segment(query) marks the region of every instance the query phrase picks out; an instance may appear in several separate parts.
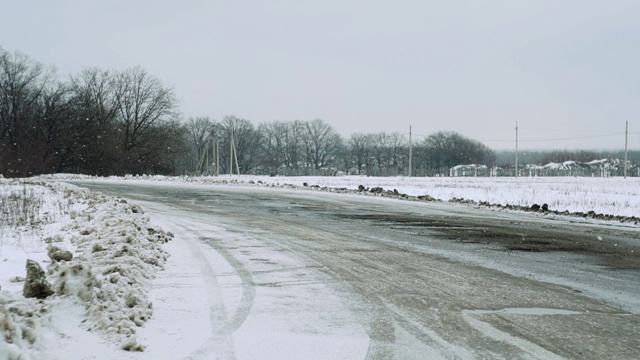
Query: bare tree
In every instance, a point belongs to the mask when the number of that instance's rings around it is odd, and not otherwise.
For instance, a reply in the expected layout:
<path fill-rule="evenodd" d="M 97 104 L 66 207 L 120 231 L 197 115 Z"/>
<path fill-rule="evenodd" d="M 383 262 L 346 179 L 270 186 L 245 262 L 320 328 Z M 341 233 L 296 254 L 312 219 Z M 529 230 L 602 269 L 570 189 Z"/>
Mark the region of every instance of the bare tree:
<path fill-rule="evenodd" d="M 121 151 L 124 157 L 124 163 L 122 169 L 126 172 L 138 172 L 138 164 L 141 160 L 142 153 L 147 153 L 144 149 L 152 142 L 157 140 L 156 136 L 161 131 L 162 123 L 173 119 L 176 115 L 177 102 L 172 89 L 165 87 L 159 79 L 150 75 L 140 67 L 135 67 L 116 74 L 114 86 L 117 108 L 117 118 L 119 129 Z"/>
<path fill-rule="evenodd" d="M 229 166 L 233 163 L 233 172 L 236 172 L 235 165 L 236 167 L 235 159 L 237 156 L 237 165 L 241 173 L 249 173 L 255 169 L 259 164 L 260 152 L 262 144 L 262 134 L 254 128 L 253 124 L 249 121 L 244 119 L 240 119 L 234 116 L 226 116 L 221 123 L 221 134 L 222 132 L 221 146 L 224 150 L 220 150 L 220 165 L 223 172 L 229 172 Z M 233 156 L 230 150 L 233 146 L 235 153 Z"/>
<path fill-rule="evenodd" d="M 370 170 L 370 157 L 372 142 L 372 138 L 369 134 L 355 133 L 350 136 L 350 142 L 351 150 L 354 156 L 356 166 L 358 175 L 362 175 L 362 170 L 364 166 L 366 170 L 368 175 L 371 175 Z"/>
<path fill-rule="evenodd" d="M 31 139 L 35 143 L 31 150 L 39 154 L 41 159 L 38 165 L 34 170 L 38 173 L 46 173 L 59 172 L 64 170 L 64 161 L 66 154 L 64 150 L 69 139 L 72 138 L 74 129 L 73 123 L 69 121 L 73 116 L 73 109 L 71 105 L 71 93 L 67 85 L 56 81 L 45 88 L 38 104 L 37 116 L 34 120 L 35 125 L 34 128 L 35 132 Z"/>
<path fill-rule="evenodd" d="M 352 149 L 343 142 L 342 142 L 336 151 L 336 166 L 338 171 L 346 175 L 352 175 L 355 162 L 354 157 L 355 159 Z"/>
<path fill-rule="evenodd" d="M 463 136 L 458 133 L 441 131 L 430 135 L 423 141 L 424 152 L 421 156 L 427 168 L 431 170 L 436 170 L 438 174 L 448 174 L 451 167 L 464 164 L 492 164 L 495 160 L 495 153 L 485 145 L 475 140 Z"/>
<path fill-rule="evenodd" d="M 287 175 L 300 175 L 298 171 L 300 167 L 302 159 L 302 141 L 304 136 L 305 126 L 300 120 L 295 120 L 287 123 L 284 129 L 284 140 L 285 144 L 284 163 L 287 170 Z"/>
<path fill-rule="evenodd" d="M 111 175 L 116 169 L 119 156 L 118 145 L 119 139 L 115 131 L 117 127 L 115 123 L 118 109 L 114 88 L 114 82 L 113 75 L 108 71 L 92 68 L 88 68 L 71 77 L 68 86 L 71 93 L 71 105 L 74 113 L 70 119 L 73 129 L 64 146 L 60 151 L 65 154 L 62 167 L 71 171 L 78 171 L 94 175 Z"/>
<path fill-rule="evenodd" d="M 43 65 L 32 60 L 27 56 L 18 52 L 11 54 L 0 48 L 0 166 L 8 176 L 26 176 L 37 172 L 36 168 L 41 159 L 33 149 L 35 145 L 39 145 L 37 138 L 37 118 L 42 115 L 37 112 L 42 111 L 41 100 L 46 87 L 52 80 L 55 74 L 54 69 L 46 69 Z"/>
<path fill-rule="evenodd" d="M 391 166 L 393 167 L 395 176 L 403 173 L 405 168 L 408 164 L 408 149 L 407 140 L 405 136 L 397 132 L 393 132 L 389 137 L 390 155 Z"/>
<path fill-rule="evenodd" d="M 303 139 L 305 147 L 305 151 L 307 158 L 307 164 L 315 170 L 320 169 L 329 165 L 329 161 L 335 153 L 342 141 L 341 137 L 338 135 L 331 125 L 320 119 L 315 119 L 305 123 L 305 131 Z"/>
<path fill-rule="evenodd" d="M 268 123 L 264 123 L 260 125 L 258 130 L 262 135 L 264 139 L 263 144 L 263 159 L 262 161 L 265 167 L 267 167 L 269 174 L 274 175 L 279 175 L 281 168 L 285 166 L 286 152 L 286 136 L 287 124 L 280 121 L 273 121 Z"/>
<path fill-rule="evenodd" d="M 195 172 L 201 158 L 205 152 L 205 148 L 209 143 L 210 138 L 216 134 L 214 130 L 216 125 L 207 115 L 203 117 L 191 117 L 184 126 L 186 147 L 188 154 L 184 160 L 187 172 Z"/>
<path fill-rule="evenodd" d="M 377 169 L 374 174 L 379 176 L 384 174 L 389 175 L 389 135 L 383 131 L 382 133 L 372 134 L 371 137 L 371 150 Z"/>

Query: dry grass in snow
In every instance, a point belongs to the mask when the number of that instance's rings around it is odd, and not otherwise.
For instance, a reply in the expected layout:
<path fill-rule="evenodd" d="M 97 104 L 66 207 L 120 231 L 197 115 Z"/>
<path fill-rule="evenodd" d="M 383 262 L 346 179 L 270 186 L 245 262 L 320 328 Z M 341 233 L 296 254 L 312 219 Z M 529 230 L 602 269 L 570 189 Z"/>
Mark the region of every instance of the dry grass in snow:
<path fill-rule="evenodd" d="M 0 207 L 3 216 L 0 225 L 0 359 L 26 359 L 47 358 L 47 346 L 56 339 L 50 332 L 52 314 L 61 303 L 82 308 L 84 319 L 78 319 L 78 326 L 102 334 L 116 346 L 133 351 L 142 351 L 144 347 L 135 338 L 136 328 L 143 325 L 153 314 L 152 305 L 147 296 L 148 289 L 156 271 L 163 267 L 168 255 L 161 246 L 173 236 L 149 225 L 149 219 L 138 206 L 132 205 L 123 200 L 97 194 L 66 184 L 0 179 Z M 56 294 L 43 300 L 27 299 L 22 296 L 26 259 L 32 259 L 46 269 L 46 276 Z M 73 259 L 54 261 L 47 257 L 47 248 L 53 245 L 71 252 Z"/>

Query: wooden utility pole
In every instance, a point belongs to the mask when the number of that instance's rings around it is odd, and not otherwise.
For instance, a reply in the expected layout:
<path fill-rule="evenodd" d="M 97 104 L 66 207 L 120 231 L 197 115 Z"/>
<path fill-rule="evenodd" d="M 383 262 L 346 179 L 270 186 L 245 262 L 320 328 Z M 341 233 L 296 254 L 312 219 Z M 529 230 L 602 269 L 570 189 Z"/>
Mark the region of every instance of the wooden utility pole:
<path fill-rule="evenodd" d="M 216 165 L 215 163 L 216 169 L 216 176 L 219 176 L 219 148 L 217 140 L 216 141 L 214 136 L 215 145 L 215 149 Z"/>
<path fill-rule="evenodd" d="M 408 177 L 411 177 L 412 175 L 412 128 L 410 125 L 409 138 L 409 164 Z"/>
<path fill-rule="evenodd" d="M 207 140 L 207 142 L 205 146 L 205 152 L 206 156 L 205 163 L 204 163 L 207 175 L 211 175 L 210 171 L 209 152 L 209 141 L 211 140 Z"/>
<path fill-rule="evenodd" d="M 628 121 L 626 121 L 625 134 L 625 148 L 624 167 L 624 177 L 626 180 L 627 174 L 627 157 L 628 139 Z"/>
<path fill-rule="evenodd" d="M 215 127 L 213 127 L 210 134 L 209 139 L 211 143 L 212 159 L 213 162 L 211 172 L 216 174 L 214 175 L 218 176 L 219 174 L 219 157 L 218 142 L 216 138 L 216 136 Z M 207 143 L 207 149 L 208 147 L 209 143 L 208 145 Z"/>
<path fill-rule="evenodd" d="M 233 142 L 234 144 L 233 132 L 233 128 L 231 132 L 230 145 L 229 164 L 229 174 L 232 175 L 233 173 L 233 153 L 234 149 Z"/>
<path fill-rule="evenodd" d="M 236 167 L 237 174 L 240 175 L 239 165 L 237 157 L 237 152 L 234 141 L 232 142 L 234 158 L 235 159 Z"/>
<path fill-rule="evenodd" d="M 239 175 L 240 174 L 239 165 L 237 157 L 237 153 L 235 145 L 234 135 L 235 131 L 235 124 L 234 124 L 231 130 L 230 147 L 230 151 L 229 156 L 230 154 L 229 165 L 229 174 L 232 175 L 233 173 L 233 163 L 235 159 L 235 161 L 237 174 Z"/>
<path fill-rule="evenodd" d="M 516 129 L 515 127 L 516 133 L 516 143 L 515 160 L 515 177 L 518 177 L 518 122 L 516 122 Z"/>

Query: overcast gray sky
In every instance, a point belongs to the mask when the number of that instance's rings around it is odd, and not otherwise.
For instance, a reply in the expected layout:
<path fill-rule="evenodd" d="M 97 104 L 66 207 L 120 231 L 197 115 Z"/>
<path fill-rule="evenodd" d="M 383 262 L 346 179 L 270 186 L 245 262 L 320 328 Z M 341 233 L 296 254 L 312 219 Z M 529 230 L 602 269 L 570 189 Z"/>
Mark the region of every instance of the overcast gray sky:
<path fill-rule="evenodd" d="M 454 130 L 497 149 L 514 147 L 516 124 L 518 120 L 522 148 L 623 148 L 625 120 L 630 122 L 630 148 L 640 149 L 640 0 L 606 0 L 364 1 L 262 1 L 58 0 L 54 1 L 0 0 L 0 46 L 8 51 L 21 51 L 39 62 L 56 66 L 63 77 L 89 67 L 121 70 L 138 64 L 176 90 L 184 117 L 209 116 L 218 120 L 229 114 L 254 121 L 324 119 L 346 137 L 355 132 L 408 132 L 410 124 L 417 139 L 439 130 Z"/>

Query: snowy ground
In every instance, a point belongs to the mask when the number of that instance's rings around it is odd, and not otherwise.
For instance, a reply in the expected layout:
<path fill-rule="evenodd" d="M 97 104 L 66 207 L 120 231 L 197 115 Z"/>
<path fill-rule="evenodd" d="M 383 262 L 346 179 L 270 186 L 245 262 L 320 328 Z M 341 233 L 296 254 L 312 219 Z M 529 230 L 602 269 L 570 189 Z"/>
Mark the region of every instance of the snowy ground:
<path fill-rule="evenodd" d="M 134 351 L 143 349 L 136 339 L 136 329 L 151 318 L 153 311 L 147 292 L 157 270 L 162 269 L 169 254 L 161 246 L 172 236 L 148 224 L 149 218 L 142 214 L 138 206 L 128 204 L 124 201 L 89 192 L 67 184 L 30 181 L 2 180 L 0 184 L 0 196 L 2 215 L 0 226 L 0 330 L 0 359 L 69 358 L 59 336 L 73 342 L 77 335 L 89 332 L 98 333 L 115 347 L 125 348 Z M 56 295 L 44 300 L 26 299 L 22 296 L 27 258 L 38 262 L 45 271 Z M 71 251 L 74 257 L 71 261 L 51 261 L 46 252 L 52 246 Z"/>
<path fill-rule="evenodd" d="M 0 228 L 0 336 L 0 359 L 109 359 L 198 358 L 198 353 L 183 353 L 200 343 L 224 349 L 225 337 L 209 337 L 204 329 L 211 319 L 203 319 L 200 310 L 222 295 L 211 292 L 198 275 L 207 263 L 219 273 L 229 266 L 223 255 L 199 243 L 197 234 L 190 234 L 184 224 L 170 224 L 161 216 L 151 219 L 134 204 L 53 181 L 0 179 L 1 219 Z M 96 181 L 154 181 L 191 183 L 195 186 L 223 183 L 241 186 L 258 185 L 292 185 L 302 188 L 304 184 L 353 189 L 378 186 L 410 195 L 427 195 L 444 200 L 462 198 L 499 204 L 529 205 L 547 203 L 551 209 L 575 211 L 594 211 L 609 214 L 631 216 L 640 214 L 640 178 L 398 178 L 336 177 L 292 177 L 222 176 L 193 178 L 175 177 L 116 178 Z M 326 359 L 327 351 L 359 358 L 366 349 L 367 338 L 355 325 L 351 328 L 349 315 L 345 313 L 341 327 L 350 330 L 341 338 L 350 340 L 340 344 L 339 337 L 327 337 L 326 344 L 308 344 L 319 347 L 315 353 Z M 44 269 L 57 294 L 43 301 L 22 298 L 22 290 L 26 259 L 36 260 Z M 75 256 L 70 262 L 52 262 L 47 255 L 47 247 L 52 244 L 70 250 Z M 250 296 L 237 289 L 240 280 L 230 276 L 227 284 L 217 284 L 230 288 L 227 296 Z M 188 247 L 178 246 L 171 239 L 173 234 L 164 232 L 157 224 L 167 226 L 180 238 L 191 238 Z M 269 329 L 258 323 L 243 330 L 250 333 L 246 338 L 260 339 L 256 335 Z M 278 358 L 276 343 L 272 354 L 243 354 L 248 358 Z M 50 180 L 80 178 L 73 175 L 42 177 Z M 304 295 L 311 304 L 317 292 Z M 214 233 L 223 231 L 212 224 L 208 231 Z M 275 297 L 273 302 L 264 307 L 278 306 Z M 166 310 L 154 315 L 156 307 Z M 239 346 L 246 351 L 251 351 L 251 346 Z M 303 346 L 306 339 L 300 338 L 298 342 Z"/>
<path fill-rule="evenodd" d="M 330 177 L 277 177 L 242 175 L 237 176 L 224 175 L 217 177 L 175 177 L 153 176 L 115 178 L 111 180 L 161 181 L 177 183 L 212 184 L 229 183 L 243 185 L 259 182 L 270 185 L 294 185 L 298 187 L 317 185 L 321 187 L 355 189 L 360 185 L 370 188 L 380 187 L 413 196 L 428 195 L 446 202 L 455 198 L 472 200 L 478 202 L 483 201 L 493 204 L 526 206 L 548 204 L 550 210 L 577 212 L 594 211 L 598 213 L 623 216 L 638 216 L 640 212 L 640 178 L 623 178 L 619 177 L 599 178 L 571 177 L 439 177 L 372 177 L 352 176 Z M 54 175 L 50 179 L 87 179 L 91 177 L 72 175 Z"/>

